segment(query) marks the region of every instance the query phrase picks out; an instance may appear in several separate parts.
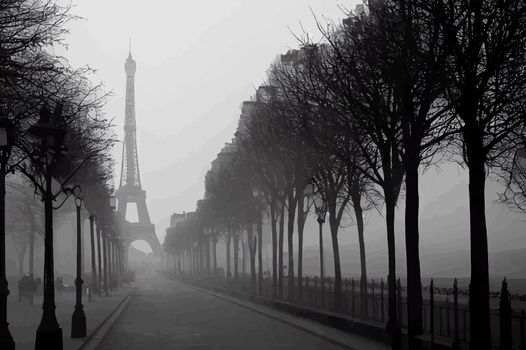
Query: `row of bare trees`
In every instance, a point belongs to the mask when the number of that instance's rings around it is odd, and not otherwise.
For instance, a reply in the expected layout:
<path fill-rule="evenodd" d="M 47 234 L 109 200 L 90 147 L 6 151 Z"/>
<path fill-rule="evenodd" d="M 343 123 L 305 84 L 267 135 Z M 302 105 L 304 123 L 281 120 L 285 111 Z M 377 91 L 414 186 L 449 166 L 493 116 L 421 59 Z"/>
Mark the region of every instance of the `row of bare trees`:
<path fill-rule="evenodd" d="M 489 349 L 491 345 L 485 187 L 487 176 L 494 175 L 506 184 L 502 200 L 524 211 L 524 173 L 526 78 L 526 6 L 522 0 L 480 0 L 470 1 L 420 0 L 406 1 L 374 0 L 350 13 L 341 23 L 318 24 L 325 40 L 317 44 L 299 36 L 300 48 L 283 55 L 268 71 L 268 82 L 259 88 L 254 99 L 243 104 L 239 127 L 233 144 L 222 151 L 206 178 L 206 210 L 198 207 L 194 232 L 203 232 L 202 227 L 212 227 L 213 238 L 223 233 L 227 243 L 228 275 L 231 238 L 237 244 L 240 234 L 245 234 L 251 256 L 252 276 L 256 279 L 255 264 L 256 246 L 261 244 L 253 232 L 262 203 L 271 226 L 273 296 L 283 296 L 284 265 L 288 270 L 288 289 L 290 297 L 298 286 L 293 279 L 302 277 L 302 242 L 305 219 L 315 200 L 320 198 L 328 214 L 334 261 L 335 306 L 341 305 L 342 293 L 338 233 L 345 208 L 352 206 L 357 224 L 361 259 L 361 279 L 366 282 L 363 212 L 375 206 L 384 212 L 388 252 L 388 330 L 392 336 L 394 349 L 400 347 L 401 335 L 397 312 L 395 249 L 395 209 L 403 189 L 405 193 L 405 241 L 407 268 L 408 331 L 411 349 L 419 349 L 418 337 L 423 331 L 422 292 L 419 245 L 419 178 L 421 170 L 440 161 L 454 161 L 464 164 L 469 174 L 470 241 L 471 245 L 470 325 L 471 349 Z M 189 233 L 178 236 L 176 228 L 172 245 L 182 253 L 196 238 Z M 297 270 L 294 265 L 294 234 L 298 237 Z M 283 262 L 284 238 L 287 242 L 288 262 Z"/>
<path fill-rule="evenodd" d="M 91 215 L 97 215 L 99 226 L 111 226 L 113 220 L 109 203 L 111 192 L 109 182 L 112 172 L 111 149 L 114 142 L 110 120 L 104 115 L 103 108 L 108 97 L 100 85 L 91 83 L 92 71 L 89 67 L 73 68 L 65 58 L 55 54 L 55 47 L 64 45 L 67 24 L 76 18 L 71 12 L 71 5 L 62 5 L 54 0 L 5 0 L 0 3 L 0 81 L 1 157 L 2 199 L 5 194 L 5 179 L 8 186 L 7 221 L 2 206 L 2 243 L 0 289 L 1 301 L 0 344 L 9 349 L 14 349 L 14 343 L 8 331 L 6 318 L 7 282 L 5 276 L 5 222 L 8 230 L 19 229 L 28 233 L 30 248 L 30 269 L 33 274 L 32 259 L 36 232 L 44 236 L 44 315 L 37 334 L 36 348 L 62 348 L 62 334 L 54 315 L 53 232 L 53 211 L 61 207 L 69 198 L 74 197 L 78 214 L 85 199 Z M 79 282 L 76 296 L 82 295 Z M 76 279 L 81 279 L 79 266 Z M 77 306 L 82 307 L 77 296 Z"/>

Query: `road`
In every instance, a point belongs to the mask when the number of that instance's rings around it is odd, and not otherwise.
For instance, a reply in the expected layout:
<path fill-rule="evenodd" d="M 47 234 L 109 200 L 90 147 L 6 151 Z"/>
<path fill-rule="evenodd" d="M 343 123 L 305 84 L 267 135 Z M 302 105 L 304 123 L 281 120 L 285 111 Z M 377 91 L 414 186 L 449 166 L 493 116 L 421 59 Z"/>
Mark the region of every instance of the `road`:
<path fill-rule="evenodd" d="M 342 348 L 326 340 L 274 319 L 221 299 L 195 290 L 157 275 L 153 275 L 138 282 L 139 287 L 125 309 L 100 343 L 98 349 L 175 349 L 179 350 L 190 349 L 236 350 L 259 349 L 263 350 L 280 349 L 291 349 L 311 350 L 315 349 L 334 350 Z"/>

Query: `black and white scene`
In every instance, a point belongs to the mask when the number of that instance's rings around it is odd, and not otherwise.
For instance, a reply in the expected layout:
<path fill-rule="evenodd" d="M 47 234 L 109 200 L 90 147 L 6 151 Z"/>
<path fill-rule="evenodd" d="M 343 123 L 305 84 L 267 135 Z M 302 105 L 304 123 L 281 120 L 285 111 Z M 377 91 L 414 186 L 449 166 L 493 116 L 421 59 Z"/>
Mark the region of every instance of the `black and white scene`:
<path fill-rule="evenodd" d="M 526 0 L 150 0 L 0 0 L 0 350 L 526 350 Z"/>

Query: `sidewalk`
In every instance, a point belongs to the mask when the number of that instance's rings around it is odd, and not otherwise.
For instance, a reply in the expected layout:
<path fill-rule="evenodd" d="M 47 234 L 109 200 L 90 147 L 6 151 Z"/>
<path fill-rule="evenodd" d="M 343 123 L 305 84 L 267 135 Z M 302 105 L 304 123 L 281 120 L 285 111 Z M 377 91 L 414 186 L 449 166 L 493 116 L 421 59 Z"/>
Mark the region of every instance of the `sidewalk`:
<path fill-rule="evenodd" d="M 318 336 L 327 340 L 334 344 L 350 350 L 360 350 L 364 349 L 371 350 L 387 350 L 391 348 L 383 343 L 360 336 L 341 331 L 332 327 L 326 326 L 314 321 L 294 316 L 287 313 L 264 306 L 245 300 L 193 286 L 191 287 L 201 292 L 224 300 L 280 321 L 284 323 Z"/>
<path fill-rule="evenodd" d="M 71 317 L 74 310 L 75 298 L 75 292 L 70 292 L 56 295 L 56 313 L 59 324 L 62 329 L 64 345 L 64 350 L 73 350 L 79 349 L 96 328 L 102 323 L 119 304 L 134 288 L 134 283 L 111 292 L 109 297 L 101 297 L 93 296 L 92 302 L 88 302 L 87 296 L 83 295 L 83 303 L 87 321 L 87 338 L 73 339 L 70 337 L 71 329 Z M 15 286 L 8 299 L 8 318 L 10 331 L 15 341 L 17 350 L 33 350 L 36 333 L 42 314 L 42 297 L 34 297 L 34 305 L 29 305 L 27 299 L 24 299 L 22 303 L 18 303 L 18 293 Z"/>

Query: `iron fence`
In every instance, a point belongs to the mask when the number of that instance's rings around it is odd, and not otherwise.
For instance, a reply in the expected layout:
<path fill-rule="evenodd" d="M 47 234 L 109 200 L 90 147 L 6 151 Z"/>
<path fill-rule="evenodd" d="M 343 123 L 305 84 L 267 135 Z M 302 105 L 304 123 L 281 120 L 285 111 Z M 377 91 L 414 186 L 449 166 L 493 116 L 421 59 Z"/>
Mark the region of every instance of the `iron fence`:
<path fill-rule="evenodd" d="M 281 300 L 292 303 L 297 306 L 339 313 L 345 316 L 378 323 L 379 327 L 385 326 L 388 315 L 388 294 L 387 283 L 382 279 L 370 279 L 362 292 L 360 280 L 356 279 L 342 279 L 342 295 L 340 308 L 335 308 L 335 296 L 334 279 L 328 277 L 322 282 L 318 276 L 310 276 L 301 279 L 295 279 L 293 294 L 289 294 L 287 279 L 284 280 L 282 293 L 273 296 L 272 280 L 268 277 L 263 279 L 263 292 L 262 297 Z M 470 340 L 468 293 L 464 290 L 457 289 L 456 280 L 452 288 L 429 286 L 423 288 L 423 325 L 424 333 L 432 338 L 441 337 L 450 338 L 452 342 L 457 341 L 460 347 L 469 344 Z M 526 350 L 525 323 L 525 311 L 520 309 L 501 312 L 500 308 L 492 308 L 490 312 L 493 348 L 504 350 Z M 397 301 L 398 321 L 402 328 L 407 328 L 407 304 L 406 291 L 398 279 L 397 284 Z M 244 293 L 252 293 L 249 278 L 241 277 L 236 281 L 229 282 L 229 288 L 235 288 Z M 506 293 L 498 292 L 492 293 L 492 298 L 497 298 L 502 306 L 502 298 L 519 303 L 523 302 L 524 298 L 517 294 L 509 294 L 506 289 Z M 502 341 L 511 336 L 511 347 L 502 347 Z"/>

